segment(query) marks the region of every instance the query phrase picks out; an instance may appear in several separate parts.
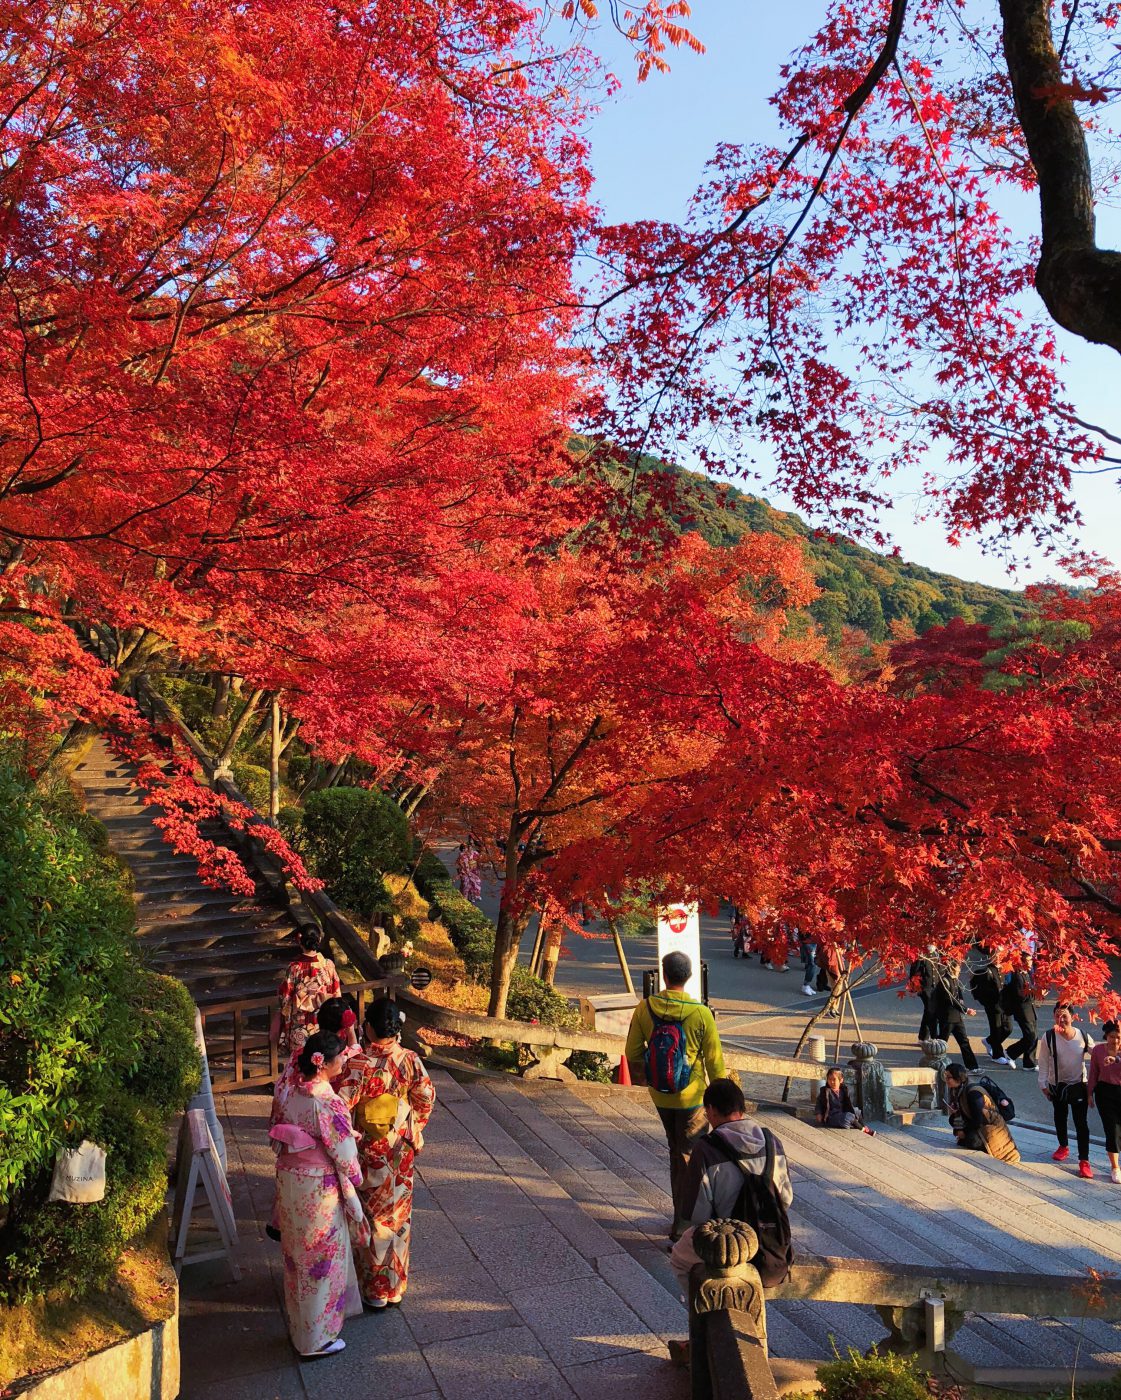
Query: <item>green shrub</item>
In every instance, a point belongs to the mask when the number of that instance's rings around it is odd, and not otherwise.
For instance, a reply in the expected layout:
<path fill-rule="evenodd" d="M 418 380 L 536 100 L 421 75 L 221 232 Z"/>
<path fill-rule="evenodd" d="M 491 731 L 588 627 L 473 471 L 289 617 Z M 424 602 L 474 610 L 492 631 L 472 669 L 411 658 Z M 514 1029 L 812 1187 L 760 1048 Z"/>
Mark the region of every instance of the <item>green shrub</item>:
<path fill-rule="evenodd" d="M 588 1082 L 613 1083 L 612 1065 L 607 1055 L 598 1052 L 574 1051 L 564 1063 L 575 1075 L 578 1080 Z"/>
<path fill-rule="evenodd" d="M 438 903 L 443 892 L 455 890 L 454 881 L 447 867 L 436 852 L 430 849 L 425 849 L 417 862 L 413 877 L 413 883 L 424 899 Z"/>
<path fill-rule="evenodd" d="M 522 965 L 514 968 L 511 978 L 506 1013 L 508 1019 L 532 1022 L 564 1029 L 575 1029 L 580 1025 L 579 1015 L 566 998 Z"/>
<path fill-rule="evenodd" d="M 430 902 L 430 917 L 441 919 L 447 929 L 453 945 L 463 960 L 468 974 L 472 979 L 484 985 L 489 983 L 493 961 L 496 931 L 493 923 L 474 905 L 450 885 L 440 892 L 438 903 Z"/>
<path fill-rule="evenodd" d="M 299 848 L 316 876 L 325 881 L 330 895 L 337 903 L 368 919 L 375 908 L 384 908 L 390 901 L 382 879 L 383 873 L 402 869 L 410 846 L 407 819 L 391 798 L 373 788 L 333 788 L 310 794 L 306 800 L 298 840 Z"/>
<path fill-rule="evenodd" d="M 847 1359 L 838 1359 L 818 1367 L 816 1374 L 820 1387 L 820 1400 L 929 1400 L 928 1388 L 917 1372 L 914 1359 L 889 1353 L 881 1355 L 874 1352 L 866 1357 L 851 1348 Z"/>
<path fill-rule="evenodd" d="M 406 915 L 401 917 L 398 928 L 398 936 L 403 941 L 415 940 L 421 934 L 421 922 L 419 918 L 413 915 Z"/>
<path fill-rule="evenodd" d="M 145 972 L 136 955 L 134 907 L 118 865 L 90 839 L 90 824 L 65 791 L 38 792 L 9 756 L 0 752 L 0 929 L 0 1203 L 0 1302 L 17 1301 L 50 1287 L 76 1294 L 109 1274 L 123 1245 L 148 1226 L 162 1206 L 166 1185 L 164 1125 L 197 1087 L 200 1064 L 193 1040 L 193 1007 L 185 990 L 171 980 Z M 46 1201 L 56 1151 L 88 1137 L 108 1149 L 105 1201 L 81 1207 Z"/>
<path fill-rule="evenodd" d="M 195 1006 L 186 987 L 174 978 L 146 971 L 139 975 L 130 1002 L 139 1032 L 136 1063 L 124 1077 L 124 1086 L 132 1094 L 168 1117 L 178 1112 L 198 1089 L 201 1076 L 201 1061 L 194 1033 Z"/>
<path fill-rule="evenodd" d="M 201 684 L 182 677 L 164 675 L 152 678 L 151 685 L 178 714 L 188 729 L 198 735 L 203 734 L 213 724 L 212 715 L 214 692 L 209 685 Z"/>
<path fill-rule="evenodd" d="M 256 812 L 268 814 L 270 796 L 270 777 L 268 769 L 240 758 L 234 757 L 231 762 L 231 770 L 235 784 Z"/>

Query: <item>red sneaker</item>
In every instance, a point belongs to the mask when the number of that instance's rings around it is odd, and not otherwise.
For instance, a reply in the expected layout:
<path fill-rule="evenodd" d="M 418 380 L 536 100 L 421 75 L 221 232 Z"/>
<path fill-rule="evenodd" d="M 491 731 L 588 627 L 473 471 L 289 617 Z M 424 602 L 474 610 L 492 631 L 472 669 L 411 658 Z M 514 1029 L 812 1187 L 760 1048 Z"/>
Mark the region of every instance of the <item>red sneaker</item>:
<path fill-rule="evenodd" d="M 1080 1160 L 1077 1174 L 1084 1179 L 1093 1179 L 1094 1175 L 1093 1170 L 1088 1160 Z"/>
<path fill-rule="evenodd" d="M 1069 1147 L 1065 1146 L 1060 1146 L 1052 1155 L 1052 1160 L 1058 1162 L 1065 1162 L 1069 1157 Z"/>

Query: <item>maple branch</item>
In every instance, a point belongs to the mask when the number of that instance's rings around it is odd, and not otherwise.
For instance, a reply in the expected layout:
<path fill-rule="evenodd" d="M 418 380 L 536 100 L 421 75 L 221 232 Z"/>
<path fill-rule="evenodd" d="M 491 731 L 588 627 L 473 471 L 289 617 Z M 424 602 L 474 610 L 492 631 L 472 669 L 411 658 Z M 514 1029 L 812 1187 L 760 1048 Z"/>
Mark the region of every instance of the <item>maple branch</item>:
<path fill-rule="evenodd" d="M 1121 253 L 1097 247 L 1092 169 L 1084 129 L 1072 99 L 1070 85 L 1063 82 L 1061 58 L 1054 45 L 1049 0 L 1000 0 L 1004 51 L 1019 118 L 1039 187 L 1042 244 L 1035 276 L 1036 287 L 1051 316 L 1060 325 L 1086 340 L 1121 349 Z"/>

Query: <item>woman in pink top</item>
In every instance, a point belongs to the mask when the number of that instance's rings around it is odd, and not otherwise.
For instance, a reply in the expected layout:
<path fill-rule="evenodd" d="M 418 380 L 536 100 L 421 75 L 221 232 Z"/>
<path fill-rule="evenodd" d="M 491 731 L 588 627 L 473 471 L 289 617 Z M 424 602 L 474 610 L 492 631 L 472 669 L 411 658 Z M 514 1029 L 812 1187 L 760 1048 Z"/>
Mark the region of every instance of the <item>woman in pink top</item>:
<path fill-rule="evenodd" d="M 1118 1162 L 1121 1149 L 1121 1031 L 1116 1021 L 1108 1021 L 1103 1024 L 1104 1043 L 1094 1046 L 1091 1052 L 1088 1074 L 1088 1090 L 1102 1121 L 1113 1183 L 1121 1185 L 1121 1167 Z"/>

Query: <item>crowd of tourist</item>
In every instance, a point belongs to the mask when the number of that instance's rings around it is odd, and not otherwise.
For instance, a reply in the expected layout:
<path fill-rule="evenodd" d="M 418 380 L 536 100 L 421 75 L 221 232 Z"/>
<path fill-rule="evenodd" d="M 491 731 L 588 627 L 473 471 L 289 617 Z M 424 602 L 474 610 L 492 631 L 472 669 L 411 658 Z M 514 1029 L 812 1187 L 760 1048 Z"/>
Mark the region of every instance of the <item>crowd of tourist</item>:
<path fill-rule="evenodd" d="M 399 1042 L 405 1017 L 394 1001 L 383 997 L 368 1004 L 360 1027 L 354 1006 L 342 996 L 333 964 L 321 953 L 319 929 L 306 928 L 300 934 L 302 956 L 291 964 L 281 990 L 281 1043 L 291 1056 L 274 1089 L 269 1136 L 277 1152 L 275 1206 L 268 1233 L 279 1241 L 283 1253 L 285 1307 L 292 1344 L 305 1357 L 329 1356 L 345 1348 L 341 1330 L 346 1317 L 399 1304 L 408 1284 L 414 1165 L 435 1100 L 434 1088 L 421 1059 Z"/>

